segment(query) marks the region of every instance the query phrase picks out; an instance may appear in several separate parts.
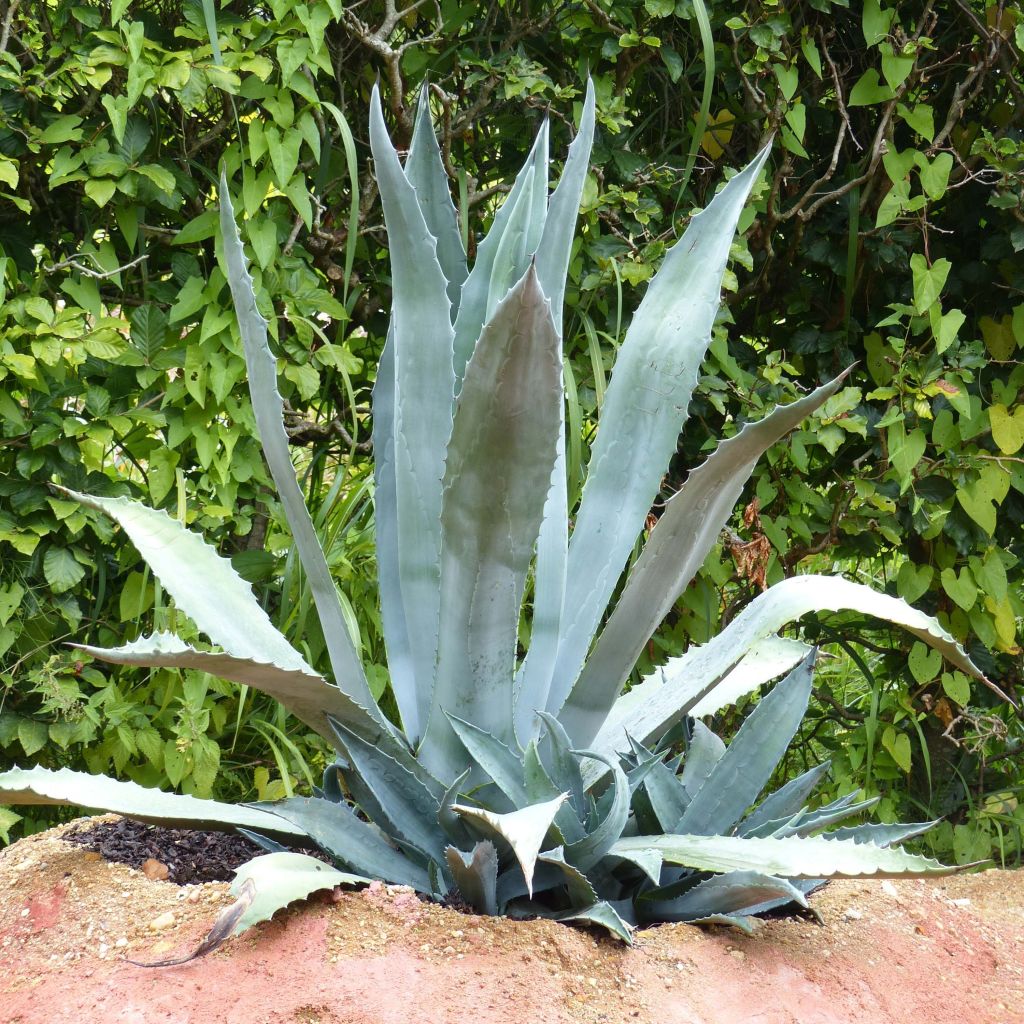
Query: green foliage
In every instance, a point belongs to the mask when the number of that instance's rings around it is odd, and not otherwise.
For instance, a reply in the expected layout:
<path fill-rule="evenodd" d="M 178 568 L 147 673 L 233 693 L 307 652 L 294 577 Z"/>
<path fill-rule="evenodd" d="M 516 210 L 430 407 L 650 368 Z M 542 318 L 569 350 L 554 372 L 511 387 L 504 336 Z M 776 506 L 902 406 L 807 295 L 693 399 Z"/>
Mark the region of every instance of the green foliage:
<path fill-rule="evenodd" d="M 820 773 L 754 807 L 807 710 L 816 652 L 801 649 L 782 669 L 758 650 L 782 625 L 814 608 L 867 610 L 904 627 L 959 669 L 989 683 L 937 621 L 901 601 L 840 578 L 800 575 L 766 591 L 717 636 L 621 694 L 632 664 L 602 665 L 605 609 L 660 485 L 663 464 L 672 455 L 708 344 L 736 225 L 769 153 L 766 148 L 695 217 L 654 278 L 621 347 L 570 537 L 560 320 L 564 283 L 595 123 L 595 91 L 589 87 L 576 143 L 549 199 L 546 124 L 467 274 L 424 94 L 406 167 L 388 137 L 376 88 L 371 107 L 370 140 L 391 248 L 395 303 L 375 387 L 377 514 L 396 527 L 377 534 L 386 642 L 394 667 L 400 726 L 374 701 L 290 461 L 275 361 L 234 216 L 226 170 L 219 181 L 221 245 L 245 356 L 251 401 L 265 456 L 279 490 L 327 643 L 333 683 L 318 674 L 278 631 L 230 563 L 180 521 L 131 499 L 57 491 L 117 521 L 176 604 L 217 648 L 207 653 L 165 632 L 113 649 L 83 648 L 99 660 L 155 668 L 199 668 L 262 691 L 333 743 L 338 755 L 317 797 L 241 809 L 160 792 L 141 812 L 145 819 L 201 819 L 236 828 L 241 814 L 275 815 L 329 853 L 346 872 L 328 871 L 312 857 L 283 853 L 270 836 L 258 840 L 273 853 L 240 872 L 237 901 L 195 955 L 315 889 L 376 878 L 409 884 L 439 900 L 454 888 L 481 912 L 534 914 L 597 923 L 624 940 L 643 919 L 727 923 L 750 931 L 754 914 L 806 897 L 826 876 L 949 872 L 940 863 L 888 847 L 929 825 L 815 835 L 871 805 L 847 797 L 813 812 L 804 802 Z M 790 416 L 777 413 L 722 445 L 692 477 L 651 533 L 652 570 L 641 554 L 605 630 L 619 620 L 626 650 L 641 651 L 710 550 L 758 456 L 809 411 L 835 397 L 842 378 L 820 388 Z M 38 770 L 0 775 L 0 791 L 15 802 L 80 802 L 138 816 L 138 787 L 108 779 Z M 725 702 L 791 669 L 756 706 L 728 748 L 687 715 L 722 686 Z M 534 579 L 530 658 L 517 657 L 518 627 L 532 565 Z M 685 569 L 661 572 L 666 531 Z M 686 757 L 666 764 L 676 725 L 681 725 Z M 555 622 L 542 622 L 537 609 L 556 608 Z"/>
<path fill-rule="evenodd" d="M 390 292 L 372 179 L 355 180 L 367 147 L 362 134 L 373 76 L 383 74 L 400 145 L 412 137 L 414 91 L 429 68 L 459 197 L 460 230 L 470 249 L 495 212 L 494 183 L 508 180 L 525 155 L 519 105 L 579 104 L 582 68 L 595 76 L 598 130 L 568 286 L 567 351 L 569 500 L 577 501 L 615 350 L 635 305 L 689 211 L 705 205 L 724 168 L 743 166 L 774 131 L 783 154 L 746 214 L 733 252 L 744 283 L 726 272 L 726 305 L 693 399 L 694 428 L 682 440 L 662 497 L 672 494 L 715 437 L 857 364 L 846 391 L 768 455 L 738 504 L 760 503 L 760 516 L 737 517 L 654 639 L 635 676 L 710 635 L 760 588 L 806 566 L 838 564 L 935 613 L 1006 690 L 1020 684 L 1022 500 L 1019 355 L 1022 335 L 1021 15 L 974 0 L 936 12 L 922 3 L 846 5 L 820 0 L 791 9 L 756 0 L 714 5 L 626 0 L 473 9 L 447 1 L 390 19 L 385 4 L 212 4 L 221 59 L 214 60 L 202 4 L 135 0 L 104 6 L 61 1 L 16 8 L 0 65 L 0 221 L 4 250 L 0 374 L 0 569 L 0 652 L 4 686 L 0 754 L 11 761 L 45 738 L 37 756 L 155 781 L 162 768 L 133 737 L 136 702 L 166 744 L 183 747 L 187 788 L 196 726 L 221 750 L 214 790 L 225 797 L 260 791 L 298 785 L 301 761 L 275 738 L 281 757 L 268 759 L 254 721 L 285 729 L 271 704 L 206 679 L 202 710 L 184 727 L 181 682 L 167 673 L 107 676 L 51 651 L 61 637 L 101 643 L 166 625 L 164 600 L 128 546 L 101 536 L 41 488 L 50 479 L 95 492 L 101 473 L 197 522 L 260 588 L 284 571 L 288 598 L 271 614 L 323 669 L 326 654 L 260 458 L 241 381 L 241 352 L 227 341 L 228 291 L 213 258 L 212 166 L 247 167 L 240 194 L 255 259 L 258 300 L 284 355 L 293 444 L 307 447 L 305 488 L 331 534 L 330 564 L 344 586 L 377 694 L 386 680 L 367 511 L 354 499 L 366 471 L 340 481 L 337 457 L 366 435 L 367 395 L 384 336 Z M 1020 850 L 1020 721 L 978 688 L 910 659 L 913 644 L 850 614 L 812 626 L 811 639 L 868 639 L 878 659 L 822 676 L 803 741 L 862 751 L 842 785 L 879 785 L 891 813 L 951 817 L 937 835 L 984 835 L 1011 858 Z M 889 728 L 904 764 L 909 744 L 909 777 L 879 744 Z M 323 755 L 306 733 L 295 744 L 312 768 Z M 129 594 L 143 587 L 142 610 L 122 621 Z M 551 135 L 565 141 L 570 130 L 556 117 Z M 88 716 L 64 718 L 81 700 Z"/>

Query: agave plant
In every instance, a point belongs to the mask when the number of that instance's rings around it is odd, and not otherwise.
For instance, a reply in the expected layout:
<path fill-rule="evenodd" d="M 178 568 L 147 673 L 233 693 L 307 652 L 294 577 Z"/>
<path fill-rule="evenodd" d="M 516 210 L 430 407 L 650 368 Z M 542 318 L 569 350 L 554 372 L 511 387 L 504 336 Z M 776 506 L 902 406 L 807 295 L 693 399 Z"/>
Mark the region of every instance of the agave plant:
<path fill-rule="evenodd" d="M 967 673 L 983 677 L 937 621 L 895 599 L 841 578 L 805 575 L 783 581 L 758 597 L 714 640 L 689 650 L 623 694 L 637 657 L 712 548 L 759 456 L 836 391 L 841 377 L 725 439 L 671 499 L 608 610 L 678 440 L 718 308 L 721 283 L 738 218 L 769 153 L 765 149 L 694 218 L 648 288 L 618 352 L 578 509 L 567 508 L 561 330 L 565 277 L 594 131 L 594 94 L 589 87 L 579 129 L 557 186 L 549 196 L 546 123 L 469 269 L 424 92 L 405 166 L 388 138 L 378 95 L 373 92 L 370 139 L 391 251 L 394 306 L 373 395 L 376 530 L 382 615 L 397 722 L 386 717 L 372 697 L 290 460 L 272 357 L 223 173 L 220 188 L 222 253 L 237 313 L 258 429 L 323 626 L 334 679 L 318 676 L 279 633 L 226 559 L 171 517 L 121 496 L 69 494 L 120 523 L 178 605 L 215 646 L 201 651 L 164 632 L 112 649 L 81 647 L 95 658 L 120 665 L 200 669 L 265 691 L 332 745 L 337 755 L 314 796 L 237 807 L 70 772 L 16 769 L 0 777 L 0 798 L 10 802 L 76 803 L 152 822 L 243 830 L 269 851 L 241 869 L 234 887 L 240 899 L 204 948 L 318 888 L 375 879 L 409 886 L 437 900 L 455 894 L 481 913 L 544 915 L 599 924 L 627 941 L 637 922 L 672 920 L 750 925 L 754 914 L 805 897 L 827 876 L 945 872 L 949 868 L 891 846 L 928 825 L 828 827 L 870 806 L 853 796 L 812 811 L 806 807 L 823 764 L 757 802 L 807 708 L 815 651 L 777 631 L 809 611 L 854 609 L 901 625 Z M 782 676 L 746 720 L 728 749 L 699 719 Z M 529 650 L 518 657 L 519 621 L 528 591 Z M 284 847 L 315 844 L 336 866 Z"/>

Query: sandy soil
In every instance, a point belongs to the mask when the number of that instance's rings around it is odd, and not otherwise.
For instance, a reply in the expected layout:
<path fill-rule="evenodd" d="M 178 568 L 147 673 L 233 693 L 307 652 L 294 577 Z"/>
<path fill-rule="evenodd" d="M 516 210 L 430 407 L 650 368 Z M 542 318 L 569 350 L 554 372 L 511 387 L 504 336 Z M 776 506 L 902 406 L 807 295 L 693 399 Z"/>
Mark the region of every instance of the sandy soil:
<path fill-rule="evenodd" d="M 17 843 L 0 855 L 0 1021 L 4 1024 L 456 1024 L 682 1024 L 1024 1024 L 1024 872 L 989 872 L 934 881 L 841 881 L 814 899 L 826 926 L 799 920 L 770 921 L 753 937 L 674 924 L 642 931 L 633 950 L 591 933 L 543 921 L 517 922 L 470 916 L 421 902 L 408 890 L 383 886 L 299 905 L 199 961 L 178 967 L 146 970 L 124 959 L 153 960 L 189 952 L 229 900 L 224 883 L 179 887 L 65 843 L 58 829 Z"/>

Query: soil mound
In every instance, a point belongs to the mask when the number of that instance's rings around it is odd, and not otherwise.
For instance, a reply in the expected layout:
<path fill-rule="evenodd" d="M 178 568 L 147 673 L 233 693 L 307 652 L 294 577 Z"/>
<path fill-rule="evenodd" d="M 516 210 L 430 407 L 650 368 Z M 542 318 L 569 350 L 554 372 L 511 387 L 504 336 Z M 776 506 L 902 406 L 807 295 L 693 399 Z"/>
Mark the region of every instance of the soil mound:
<path fill-rule="evenodd" d="M 753 936 L 670 924 L 640 932 L 632 950 L 595 934 L 544 921 L 521 922 L 472 916 L 421 901 L 409 889 L 379 886 L 297 906 L 203 959 L 175 968 L 145 969 L 124 962 L 165 958 L 192 950 L 229 900 L 224 882 L 177 886 L 86 850 L 61 838 L 75 823 L 19 842 L 0 854 L 0 1021 L 11 1024 L 419 1024 L 767 1024 L 1024 1024 L 1024 873 L 994 871 L 933 881 L 839 881 L 812 900 L 826 925 L 791 919 L 770 921 Z"/>

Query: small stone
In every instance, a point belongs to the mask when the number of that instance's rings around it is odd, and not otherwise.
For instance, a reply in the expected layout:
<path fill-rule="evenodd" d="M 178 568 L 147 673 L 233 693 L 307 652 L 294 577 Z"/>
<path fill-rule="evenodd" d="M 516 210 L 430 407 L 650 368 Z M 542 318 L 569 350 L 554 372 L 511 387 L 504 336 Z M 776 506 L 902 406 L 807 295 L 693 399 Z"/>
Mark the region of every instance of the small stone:
<path fill-rule="evenodd" d="M 959 907 L 963 907 L 970 906 L 973 901 L 969 898 L 960 898 L 952 900 L 953 905 Z"/>
<path fill-rule="evenodd" d="M 169 875 L 169 869 L 167 865 L 154 858 L 148 858 L 142 864 L 141 869 L 148 879 L 155 880 L 166 880 Z"/>
<path fill-rule="evenodd" d="M 844 920 L 853 921 L 862 919 L 863 915 L 861 911 L 851 907 L 846 909 L 843 913 L 842 916 Z"/>
<path fill-rule="evenodd" d="M 190 903 L 198 903 L 202 895 L 202 892 L 200 888 L 195 888 L 188 892 L 185 900 Z"/>
<path fill-rule="evenodd" d="M 26 871 L 36 866 L 36 862 L 33 858 L 28 858 L 14 865 L 14 870 L 20 872 Z"/>
<path fill-rule="evenodd" d="M 745 960 L 746 956 L 745 952 L 739 949 L 730 949 L 729 952 L 731 956 L 738 960 Z"/>
<path fill-rule="evenodd" d="M 166 929 L 174 925 L 175 921 L 175 916 L 173 912 L 167 911 L 149 922 L 148 928 L 153 931 L 158 931 Z"/>
<path fill-rule="evenodd" d="M 898 891 L 895 885 L 890 880 L 883 880 L 880 887 L 882 892 L 888 896 L 895 897 L 898 895 Z"/>
<path fill-rule="evenodd" d="M 128 939 L 122 936 L 115 941 L 115 947 L 120 948 L 127 947 L 128 943 Z"/>
<path fill-rule="evenodd" d="M 106 943 L 100 943 L 98 949 L 98 954 L 101 958 L 105 957 L 108 951 L 109 947 Z"/>

